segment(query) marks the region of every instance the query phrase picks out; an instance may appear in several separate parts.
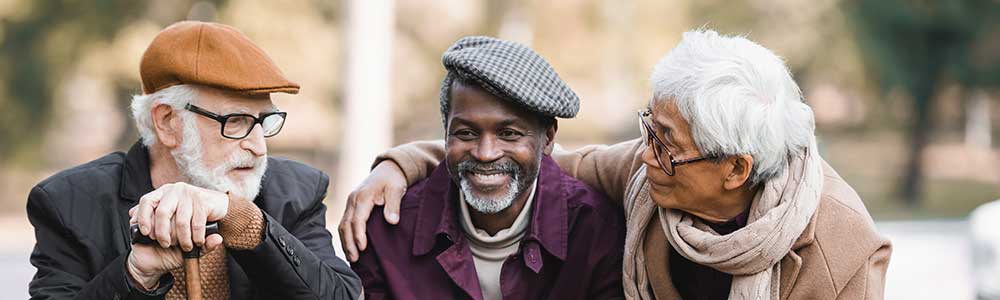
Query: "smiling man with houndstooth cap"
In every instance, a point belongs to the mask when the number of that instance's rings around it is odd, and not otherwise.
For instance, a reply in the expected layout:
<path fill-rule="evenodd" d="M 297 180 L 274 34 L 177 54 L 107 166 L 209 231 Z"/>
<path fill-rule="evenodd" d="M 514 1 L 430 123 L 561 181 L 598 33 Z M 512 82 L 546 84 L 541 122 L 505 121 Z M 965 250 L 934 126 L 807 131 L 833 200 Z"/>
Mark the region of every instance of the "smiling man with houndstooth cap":
<path fill-rule="evenodd" d="M 573 118 L 579 109 L 579 99 L 545 60 L 529 48 L 513 42 L 486 37 L 466 37 L 458 41 L 443 54 L 443 65 L 448 71 L 442 83 L 440 104 L 446 134 L 445 161 L 437 166 L 428 177 L 409 188 L 402 201 L 399 226 L 390 226 L 374 215 L 367 224 L 370 245 L 352 266 L 362 279 L 366 299 L 605 299 L 622 297 L 621 262 L 624 239 L 624 223 L 619 210 L 608 202 L 603 194 L 564 173 L 549 156 L 557 128 L 556 117 Z"/>

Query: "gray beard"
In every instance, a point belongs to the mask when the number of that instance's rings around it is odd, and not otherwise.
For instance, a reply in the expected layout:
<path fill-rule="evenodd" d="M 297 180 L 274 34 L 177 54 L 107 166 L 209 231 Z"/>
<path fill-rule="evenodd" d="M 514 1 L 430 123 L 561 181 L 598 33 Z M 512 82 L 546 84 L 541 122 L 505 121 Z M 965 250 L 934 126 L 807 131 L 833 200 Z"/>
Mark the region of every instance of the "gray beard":
<path fill-rule="evenodd" d="M 533 171 L 529 169 L 525 169 L 514 161 L 510 160 L 506 160 L 488 163 L 482 163 L 470 160 L 462 162 L 457 165 L 455 170 L 448 170 L 454 174 L 459 174 L 452 179 L 457 181 L 462 198 L 471 208 L 481 213 L 488 214 L 496 214 L 506 209 L 511 206 L 516 198 L 526 191 L 521 191 L 531 186 L 530 182 L 534 181 L 537 177 L 537 168 Z M 503 195 L 495 197 L 477 197 L 473 191 L 474 189 L 467 176 L 470 176 L 470 172 L 474 172 L 478 169 L 480 170 L 484 169 L 505 172 L 511 176 L 511 180 L 507 185 L 507 192 Z M 539 156 L 535 165 L 540 167 L 541 156 Z"/>
<path fill-rule="evenodd" d="M 476 211 L 486 214 L 494 214 L 504 210 L 510 206 L 518 195 L 520 184 L 519 175 L 515 174 L 512 180 L 507 186 L 507 193 L 497 198 L 481 197 L 475 197 L 471 186 L 464 172 L 460 177 L 460 191 L 465 202 Z"/>

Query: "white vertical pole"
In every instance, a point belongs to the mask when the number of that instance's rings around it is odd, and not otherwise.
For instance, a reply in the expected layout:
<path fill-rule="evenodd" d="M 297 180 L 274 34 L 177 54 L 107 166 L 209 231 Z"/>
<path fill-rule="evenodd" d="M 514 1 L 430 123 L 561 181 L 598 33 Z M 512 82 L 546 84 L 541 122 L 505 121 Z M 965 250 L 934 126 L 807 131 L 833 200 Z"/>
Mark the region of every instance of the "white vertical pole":
<path fill-rule="evenodd" d="M 391 85 L 392 44 L 395 23 L 394 0 L 349 0 L 347 4 L 346 49 L 346 79 L 342 130 L 343 134 L 339 147 L 340 153 L 332 201 L 339 203 L 345 200 L 348 194 L 369 172 L 371 163 L 374 157 L 392 145 L 393 114 L 391 97 Z M 335 220 L 331 220 L 331 227 L 336 227 Z M 336 207 L 337 215 L 342 207 Z"/>
<path fill-rule="evenodd" d="M 603 38 L 600 65 L 600 70 L 603 94 L 602 101 L 599 105 L 601 113 L 600 121 L 604 122 L 603 128 L 614 128 L 615 124 L 629 124 L 634 114 L 636 97 L 633 87 L 634 80 L 629 68 L 630 59 L 629 46 L 629 36 L 632 30 L 631 23 L 636 4 L 632 1 L 610 0 L 604 0 L 599 3 L 603 24 L 601 36 Z"/>
<path fill-rule="evenodd" d="M 988 150 L 991 148 L 991 136 L 990 103 L 991 99 L 985 91 L 979 90 L 973 93 L 966 108 L 967 111 L 965 131 L 965 138 L 966 144 L 972 147 Z"/>

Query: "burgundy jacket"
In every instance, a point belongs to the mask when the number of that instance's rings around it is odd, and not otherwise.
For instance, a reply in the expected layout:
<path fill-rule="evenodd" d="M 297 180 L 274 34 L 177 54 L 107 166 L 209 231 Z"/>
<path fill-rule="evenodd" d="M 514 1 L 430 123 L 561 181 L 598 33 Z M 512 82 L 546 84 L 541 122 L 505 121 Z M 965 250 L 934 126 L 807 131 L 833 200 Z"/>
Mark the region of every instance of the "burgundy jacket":
<path fill-rule="evenodd" d="M 623 299 L 621 275 L 625 230 L 621 208 L 617 207 L 600 192 L 566 174 L 546 154 L 540 165 L 537 191 L 529 226 L 517 252 L 504 262 L 501 272 L 501 288 L 504 299 Z M 376 208 L 367 222 L 369 245 L 352 267 L 362 280 L 366 299 L 483 299 L 468 241 L 460 226 L 457 188 L 450 179 L 446 165 L 442 162 L 429 177 L 409 188 L 401 203 L 399 225 L 389 225 L 384 220 L 381 208 Z"/>

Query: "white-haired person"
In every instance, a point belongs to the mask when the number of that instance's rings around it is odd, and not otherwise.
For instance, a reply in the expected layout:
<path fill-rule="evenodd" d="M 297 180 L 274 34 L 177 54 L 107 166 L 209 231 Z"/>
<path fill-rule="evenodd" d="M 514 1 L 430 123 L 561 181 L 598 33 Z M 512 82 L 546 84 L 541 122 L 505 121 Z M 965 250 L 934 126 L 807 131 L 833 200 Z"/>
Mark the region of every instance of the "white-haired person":
<path fill-rule="evenodd" d="M 571 152 L 556 150 L 552 155 L 563 170 L 608 194 L 611 201 L 620 201 L 628 222 L 622 280 L 628 299 L 881 299 L 892 244 L 876 232 L 873 221 L 857 193 L 820 157 L 816 143 L 813 113 L 780 57 L 746 38 L 725 36 L 706 29 L 686 32 L 678 45 L 657 63 L 651 76 L 652 98 L 638 116 L 643 134 L 641 138 L 609 146 L 587 146 Z M 386 222 L 398 223 L 399 196 L 407 185 L 425 177 L 442 156 L 441 142 L 417 142 L 393 148 L 383 155 L 367 180 L 350 196 L 346 214 L 340 226 L 341 239 L 350 260 L 366 247 L 364 223 L 373 205 L 385 205 Z"/>

